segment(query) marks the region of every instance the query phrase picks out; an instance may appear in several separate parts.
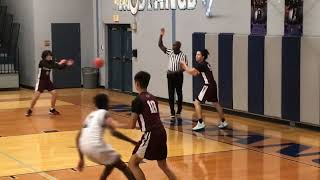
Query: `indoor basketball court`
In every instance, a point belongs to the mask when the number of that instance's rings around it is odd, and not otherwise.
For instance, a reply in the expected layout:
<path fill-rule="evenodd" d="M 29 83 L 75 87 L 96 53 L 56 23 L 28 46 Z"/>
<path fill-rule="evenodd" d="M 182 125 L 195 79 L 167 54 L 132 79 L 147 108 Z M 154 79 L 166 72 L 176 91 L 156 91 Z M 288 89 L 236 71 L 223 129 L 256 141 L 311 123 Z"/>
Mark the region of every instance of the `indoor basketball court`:
<path fill-rule="evenodd" d="M 320 5 L 319 1 L 291 0 L 268 1 L 264 0 L 164 0 L 160 1 L 142 0 L 54 0 L 0 0 L 0 180 L 38 180 L 108 179 L 115 180 L 134 179 L 160 180 L 164 179 L 201 180 L 320 180 L 320 27 L 318 21 Z"/>

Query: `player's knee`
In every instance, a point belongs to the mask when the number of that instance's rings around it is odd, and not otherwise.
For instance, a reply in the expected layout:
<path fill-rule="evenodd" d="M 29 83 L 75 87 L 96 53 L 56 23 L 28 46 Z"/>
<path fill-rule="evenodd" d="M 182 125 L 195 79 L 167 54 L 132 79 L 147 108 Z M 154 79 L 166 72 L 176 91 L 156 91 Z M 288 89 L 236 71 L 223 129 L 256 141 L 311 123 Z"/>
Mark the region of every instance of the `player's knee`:
<path fill-rule="evenodd" d="M 36 91 L 38 92 L 35 92 L 34 96 L 36 99 L 40 97 L 41 93 L 42 92 Z"/>
<path fill-rule="evenodd" d="M 57 96 L 59 94 L 54 90 L 50 93 L 54 96 Z"/>

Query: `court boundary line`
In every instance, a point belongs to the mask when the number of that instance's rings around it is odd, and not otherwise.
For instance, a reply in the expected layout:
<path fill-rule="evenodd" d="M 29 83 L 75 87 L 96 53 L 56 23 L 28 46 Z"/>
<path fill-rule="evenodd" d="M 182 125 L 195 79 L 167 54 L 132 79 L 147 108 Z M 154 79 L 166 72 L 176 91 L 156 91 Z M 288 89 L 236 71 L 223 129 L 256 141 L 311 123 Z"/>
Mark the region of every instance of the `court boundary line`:
<path fill-rule="evenodd" d="M 37 174 L 49 180 L 57 180 L 56 178 L 48 174 L 48 172 L 58 171 L 71 169 L 75 168 L 66 168 L 51 170 L 46 171 L 40 170 L 39 171 L 32 166 L 27 164 L 4 152 L 0 149 L 0 154 L 1 154 L 9 159 L 10 159 L 16 162 L 22 166 L 34 172 L 27 173 L 23 173 L 19 174 L 19 173 L 6 176 L 0 176 L 1 177 L 19 176 L 24 175 L 33 174 Z M 243 151 L 248 149 L 236 146 L 234 146 L 238 148 L 239 149 L 223 150 L 211 152 L 207 152 L 194 154 L 183 155 L 180 155 L 168 157 L 168 158 L 172 158 L 188 156 L 204 155 L 209 154 L 215 154 L 228 152 L 239 151 Z M 86 167 L 90 167 L 103 166 L 95 163 L 95 165 L 86 165 Z M 56 132 L 54 133 L 71 132 L 76 132 L 77 130 L 73 131 L 68 131 Z M 221 143 L 221 142 L 206 138 L 201 137 L 201 138 Z M 179 131 L 176 131 L 177 132 L 179 133 L 186 134 Z M 171 129 L 165 128 L 172 131 L 175 131 Z M 67 147 L 70 148 L 77 148 L 75 147 Z M 189 134 L 187 135 L 194 136 L 190 134 Z M 38 135 L 42 134 L 44 133 L 41 133 Z M 229 146 L 233 146 L 235 145 L 231 145 Z M 127 162 L 126 162 L 124 163 L 129 163 Z M 75 172 L 80 172 L 78 171 L 77 171 Z"/>
<path fill-rule="evenodd" d="M 59 180 L 54 177 L 44 172 L 45 171 L 38 170 L 31 165 L 28 164 L 23 162 L 12 156 L 7 153 L 6 153 L 0 149 L 0 154 L 1 154 L 9 159 L 10 159 L 19 164 L 23 167 L 29 170 L 33 171 L 33 173 L 27 173 L 30 174 L 37 174 L 49 180 Z M 17 175 L 12 175 L 10 176 L 15 176 L 20 174 L 15 174 Z M 7 176 L 0 176 L 1 177 L 9 177 Z"/>
<path fill-rule="evenodd" d="M 230 145 L 236 146 L 242 148 L 252 150 L 263 154 L 267 154 L 275 157 L 279 157 L 283 159 L 289 160 L 294 162 L 299 163 L 310 166 L 315 167 L 320 169 L 320 166 L 318 166 L 310 164 L 296 160 L 289 158 L 278 155 L 265 152 L 261 151 L 258 150 L 244 145 L 242 146 L 238 144 L 234 145 L 234 144 L 222 141 L 217 140 L 215 139 L 211 139 L 212 140 L 217 142 L 224 143 Z M 118 112 L 114 112 L 109 110 L 110 114 L 113 114 L 117 116 L 123 117 L 129 119 L 130 117 L 131 116 L 122 115 L 122 114 Z M 85 105 L 70 103 L 72 104 L 75 106 L 77 106 L 89 108 L 94 108 L 94 107 L 89 105 Z M 180 131 L 175 129 L 171 129 L 172 130 L 178 131 L 183 133 L 191 135 L 196 137 L 200 137 L 198 136 L 193 135 L 195 134 L 184 132 L 186 131 Z M 30 135 L 32 134 L 27 134 L 23 135 L 15 135 L 17 136 L 21 136 Z M 206 139 L 210 139 L 211 138 L 207 138 L 209 137 L 201 136 Z M 210 123 L 208 124 L 216 126 L 216 124 Z M 1 136 L 4 137 L 13 137 L 11 136 Z M 41 133 L 33 133 L 36 134 L 43 134 Z M 170 128 L 165 127 L 166 129 L 170 129 Z M 63 132 L 68 132 L 66 131 L 60 131 Z M 290 140 L 290 141 L 295 142 L 295 141 Z M 67 102 L 69 103 L 71 102 Z M 258 132 L 257 134 L 259 134 Z M 285 138 L 284 140 L 286 140 Z M 246 147 L 243 147 L 244 146 Z"/>
<path fill-rule="evenodd" d="M 187 155 L 183 155 L 168 157 L 167 160 L 171 158 L 177 158 L 187 156 L 194 156 L 199 155 L 214 154 L 223 153 L 237 151 L 243 151 L 248 149 L 243 148 L 241 149 L 230 150 L 220 151 L 204 153 L 195 154 Z M 48 174 L 48 173 L 56 171 L 60 171 L 76 169 L 74 168 L 64 168 L 60 169 L 52 170 L 38 172 L 28 173 L 14 174 L 16 175 L 0 176 L 1 177 L 6 177 L 15 176 L 19 176 L 35 174 L 39 174 L 41 177 L 40 173 L 42 173 L 46 174 L 50 176 L 52 176 Z M 95 164 L 97 165 L 93 165 L 85 166 L 85 168 L 92 168 L 101 166 L 105 166 L 103 165 Z M 77 170 L 73 172 L 82 173 Z M 128 162 L 124 162 L 127 164 L 128 164 Z M 54 180 L 53 179 L 50 179 L 50 180 Z M 57 180 L 58 179 L 54 179 L 55 180 Z M 54 178 L 53 175 L 52 177 Z M 1 151 L 0 153 L 1 155 Z M 149 161 L 148 159 L 147 161 Z M 141 164 L 143 164 L 142 162 Z"/>
<path fill-rule="evenodd" d="M 236 146 L 242 148 L 247 149 L 258 152 L 262 154 L 265 154 L 270 155 L 276 157 L 277 157 L 288 160 L 298 163 L 310 166 L 315 167 L 319 169 L 320 169 L 320 166 L 318 166 L 310 164 L 296 160 L 286 157 L 284 157 L 280 155 L 273 154 L 262 151 L 260 151 L 256 149 L 244 145 L 242 146 L 238 144 L 235 145 L 231 143 L 226 142 L 213 139 L 212 138 L 211 140 L 223 143 L 230 145 Z M 122 115 L 121 113 L 117 112 L 113 112 L 109 110 L 110 114 L 113 114 L 122 117 L 126 118 L 130 118 L 130 116 Z M 76 106 L 91 108 L 95 108 L 93 106 L 77 104 Z M 197 137 L 199 136 L 196 136 L 192 133 L 188 133 L 184 131 L 180 131 L 175 129 L 171 129 L 177 131 L 187 134 Z M 204 136 L 201 136 L 206 139 L 211 139 L 204 135 Z M 210 123 L 208 124 L 212 125 L 217 126 L 216 124 Z M 170 129 L 170 128 L 165 127 L 166 129 Z M 294 142 L 296 141 L 288 140 Z M 261 133 L 256 133 L 259 134 Z M 239 131 L 241 131 L 240 129 Z M 286 140 L 285 138 L 284 140 Z M 243 147 L 244 146 L 246 147 Z"/>
<path fill-rule="evenodd" d="M 244 145 L 232 144 L 230 141 L 230 143 L 223 141 L 221 141 L 214 139 L 209 138 L 204 135 L 203 134 L 202 138 L 211 140 L 222 143 L 238 147 L 244 149 L 237 149 L 240 150 L 250 150 L 258 153 L 265 154 L 275 157 L 288 160 L 299 164 L 303 164 L 309 166 L 315 167 L 316 168 L 320 168 L 318 166 L 306 163 L 296 160 L 278 155 L 257 150 L 252 147 Z M 166 127 L 166 129 L 168 129 L 191 135 L 192 136 L 199 137 L 201 136 L 196 136 L 195 134 L 186 132 L 187 131 L 179 131 L 179 130 Z M 92 106 L 88 106 L 76 104 L 65 100 L 62 100 L 71 104 L 72 105 L 77 106 L 91 108 L 95 108 Z M 121 113 L 115 112 L 110 111 L 111 115 L 112 114 L 126 118 L 130 118 L 130 116 L 122 115 Z M 216 125 L 212 123 L 210 123 L 208 124 L 214 125 Z M 191 155 L 183 155 L 186 156 L 193 156 Z M 43 134 L 41 133 L 34 133 L 37 134 Z M 290 141 L 295 142 L 295 141 L 290 140 Z M 7 137 L 11 137 L 9 136 L 4 136 Z M 25 135 L 29 135 L 31 134 L 27 134 Z M 16 136 L 20 136 L 22 135 L 18 135 Z M 232 150 L 230 151 L 234 151 L 236 150 Z M 206 153 L 202 153 L 200 154 L 204 154 Z M 195 154 L 193 155 L 197 155 L 199 154 Z M 2 154 L 1 150 L 0 153 Z M 176 157 L 178 156 L 173 156 Z M 32 173 L 27 173 L 30 174 Z M 62 106 L 64 106 L 63 104 Z M 70 106 L 69 104 L 68 106 Z M 75 131 L 77 131 L 76 129 Z M 65 132 L 64 130 L 63 132 Z M 217 136 L 219 136 L 218 134 Z M 219 153 L 218 151 L 217 153 Z M 28 168 L 27 166 L 26 168 Z M 45 172 L 44 170 L 43 172 Z"/>
<path fill-rule="evenodd" d="M 276 157 L 277 157 L 288 160 L 298 163 L 299 163 L 310 166 L 315 167 L 319 169 L 320 169 L 320 166 L 318 166 L 310 164 L 296 160 L 289 158 L 274 154 L 261 151 L 258 150 L 244 145 L 242 146 L 238 144 L 234 144 L 222 141 L 217 140 L 215 139 L 211 139 L 203 135 L 202 137 L 206 139 L 208 139 L 222 143 L 235 146 L 242 148 L 247 149 L 258 152 L 264 154 L 270 155 Z M 180 131 L 175 129 L 171 129 L 171 128 L 166 127 L 164 128 L 169 129 L 181 132 L 187 134 L 197 137 L 200 137 L 193 134 L 194 133 L 189 133 L 185 131 Z M 111 112 L 109 113 L 114 114 L 123 117 L 129 118 L 128 116 L 122 115 L 119 113 L 115 112 Z M 216 126 L 216 124 L 208 123 L 208 124 Z M 294 142 L 296 141 L 291 141 Z M 217 136 L 219 136 L 218 134 Z M 243 147 L 244 146 L 246 147 Z"/>

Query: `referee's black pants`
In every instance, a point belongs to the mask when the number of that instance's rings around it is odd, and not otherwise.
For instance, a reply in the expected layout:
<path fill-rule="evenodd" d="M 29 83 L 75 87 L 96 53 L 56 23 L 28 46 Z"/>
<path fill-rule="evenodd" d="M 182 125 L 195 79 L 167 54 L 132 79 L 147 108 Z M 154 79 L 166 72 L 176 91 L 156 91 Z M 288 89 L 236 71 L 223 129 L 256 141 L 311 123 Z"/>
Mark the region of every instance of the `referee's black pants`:
<path fill-rule="evenodd" d="M 168 85 L 169 103 L 170 106 L 171 116 L 175 116 L 175 114 L 181 114 L 182 108 L 183 96 L 182 92 L 183 80 L 183 72 L 169 72 L 167 73 Z M 177 93 L 178 101 L 177 100 L 178 107 L 177 112 L 175 112 L 175 92 Z"/>

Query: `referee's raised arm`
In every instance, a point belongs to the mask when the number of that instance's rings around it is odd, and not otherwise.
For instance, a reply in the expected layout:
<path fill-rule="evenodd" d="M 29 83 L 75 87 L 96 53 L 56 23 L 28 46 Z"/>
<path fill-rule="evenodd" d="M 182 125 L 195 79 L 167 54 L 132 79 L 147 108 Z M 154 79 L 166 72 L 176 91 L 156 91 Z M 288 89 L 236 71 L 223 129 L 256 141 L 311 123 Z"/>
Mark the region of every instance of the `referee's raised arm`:
<path fill-rule="evenodd" d="M 165 33 L 165 29 L 163 28 L 161 28 L 160 33 L 160 35 L 158 43 L 159 48 L 165 53 L 166 53 L 167 49 L 163 44 L 163 40 L 162 40 Z"/>

